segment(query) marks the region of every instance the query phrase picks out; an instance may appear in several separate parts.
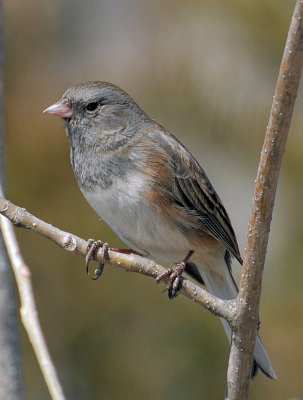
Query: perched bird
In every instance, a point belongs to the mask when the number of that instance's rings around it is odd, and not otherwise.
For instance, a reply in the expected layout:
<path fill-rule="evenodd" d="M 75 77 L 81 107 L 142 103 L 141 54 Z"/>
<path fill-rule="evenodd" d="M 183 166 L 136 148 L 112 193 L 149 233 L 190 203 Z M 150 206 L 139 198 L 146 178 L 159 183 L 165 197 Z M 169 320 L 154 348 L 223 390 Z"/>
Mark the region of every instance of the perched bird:
<path fill-rule="evenodd" d="M 149 117 L 127 93 L 112 83 L 93 81 L 70 87 L 58 102 L 48 108 L 43 112 L 64 118 L 71 147 L 70 157 L 73 169 L 80 188 L 84 196 L 97 213 L 130 248 L 143 255 L 164 262 L 174 263 L 175 267 L 166 271 L 160 279 L 169 275 L 168 293 L 170 297 L 174 297 L 181 285 L 183 269 L 205 285 L 208 291 L 222 299 L 232 299 L 237 297 L 238 290 L 231 272 L 231 260 L 234 256 L 241 264 L 242 262 L 235 234 L 225 208 L 201 166 L 186 148 L 167 130 Z M 268 377 L 277 378 L 259 337 L 256 339 L 252 375 L 260 368 Z M 231 340 L 231 330 L 227 322 L 221 319 L 226 333 Z"/>

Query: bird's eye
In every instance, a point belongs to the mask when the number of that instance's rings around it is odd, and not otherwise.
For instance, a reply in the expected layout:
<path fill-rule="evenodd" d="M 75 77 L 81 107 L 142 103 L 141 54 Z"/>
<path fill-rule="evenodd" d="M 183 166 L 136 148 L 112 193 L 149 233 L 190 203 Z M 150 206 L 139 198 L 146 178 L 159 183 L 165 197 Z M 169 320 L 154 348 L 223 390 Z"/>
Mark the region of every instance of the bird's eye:
<path fill-rule="evenodd" d="M 88 103 L 86 106 L 86 110 L 90 113 L 91 113 L 95 112 L 98 109 L 99 105 L 99 103 L 97 102 L 90 102 L 92 103 Z"/>

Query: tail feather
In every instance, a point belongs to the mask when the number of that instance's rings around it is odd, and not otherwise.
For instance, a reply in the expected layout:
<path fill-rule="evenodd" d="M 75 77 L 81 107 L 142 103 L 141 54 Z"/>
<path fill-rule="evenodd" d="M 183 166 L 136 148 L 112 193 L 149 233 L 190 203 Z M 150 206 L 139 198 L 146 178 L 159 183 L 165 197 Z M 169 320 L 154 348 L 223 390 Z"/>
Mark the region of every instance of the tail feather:
<path fill-rule="evenodd" d="M 238 293 L 237 285 L 236 284 L 231 273 L 231 269 L 227 262 L 228 258 L 223 259 L 221 255 L 221 262 L 216 258 L 216 265 L 214 266 L 209 265 L 205 268 L 193 265 L 187 270 L 190 274 L 192 269 L 196 271 L 198 270 L 201 277 L 200 281 L 203 281 L 208 291 L 220 298 L 225 299 L 232 299 L 237 297 Z M 252 369 L 252 377 L 257 373 L 258 366 L 264 374 L 273 379 L 276 379 L 276 375 L 274 371 L 268 356 L 259 336 L 257 335 L 254 353 L 254 363 Z M 222 323 L 229 342 L 231 342 L 231 329 L 228 323 L 225 319 L 221 318 Z M 221 263 L 221 267 L 217 264 Z M 212 273 L 216 270 L 216 274 Z M 220 279 L 217 279 L 219 275 Z"/>

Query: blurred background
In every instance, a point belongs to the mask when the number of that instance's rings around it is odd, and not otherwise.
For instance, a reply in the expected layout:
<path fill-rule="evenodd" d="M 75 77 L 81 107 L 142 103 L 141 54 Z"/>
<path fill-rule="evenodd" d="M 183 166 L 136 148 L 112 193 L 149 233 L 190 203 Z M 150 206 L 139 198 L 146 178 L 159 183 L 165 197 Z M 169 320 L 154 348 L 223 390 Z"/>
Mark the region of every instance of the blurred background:
<path fill-rule="evenodd" d="M 42 114 L 42 110 L 59 99 L 67 88 L 81 81 L 102 80 L 113 82 L 129 92 L 148 114 L 170 130 L 188 147 L 203 166 L 229 212 L 243 254 L 255 177 L 283 49 L 295 1 L 250 0 L 189 0 L 185 2 L 153 0 L 44 0 L 11 0 L 4 3 L 5 75 L 5 149 L 8 198 L 47 222 L 85 238 L 102 239 L 114 247 L 124 246 L 86 203 L 77 186 L 69 161 L 69 144 L 65 135 L 63 121 Z M 169 302 L 163 285 L 156 286 L 153 280 L 107 266 L 101 280 L 93 282 L 86 275 L 83 259 L 67 253 L 45 239 L 25 230 L 16 230 L 25 259 L 32 269 L 34 288 L 43 330 L 68 399 L 223 399 L 228 357 L 228 345 L 219 319 L 181 296 Z M 302 87 L 296 105 L 277 195 L 263 284 L 260 334 L 279 378 L 275 383 L 260 374 L 251 385 L 251 399 L 290 399 L 303 395 L 303 329 L 302 298 L 303 184 Z M 49 399 L 48 394 L 27 337 L 20 326 L 25 383 L 28 399 Z M 234 261 L 234 272 L 239 274 L 239 265 Z"/>

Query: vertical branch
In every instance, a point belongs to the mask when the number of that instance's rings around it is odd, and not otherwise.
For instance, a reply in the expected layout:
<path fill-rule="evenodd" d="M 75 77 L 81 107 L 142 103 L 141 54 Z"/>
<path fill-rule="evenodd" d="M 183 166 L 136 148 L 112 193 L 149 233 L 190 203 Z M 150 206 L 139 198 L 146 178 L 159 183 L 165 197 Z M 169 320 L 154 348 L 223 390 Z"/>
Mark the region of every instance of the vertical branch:
<path fill-rule="evenodd" d="M 263 146 L 257 175 L 251 215 L 249 222 L 249 227 L 244 261 L 239 288 L 239 293 L 237 301 L 237 320 L 233 328 L 232 345 L 228 373 L 228 400 L 247 399 L 250 380 L 249 379 L 257 330 L 259 305 L 260 301 L 262 278 L 266 252 L 278 179 L 296 97 L 300 79 L 303 62 L 303 0 L 297 0 L 284 51 L 273 101 L 268 125 Z"/>
<path fill-rule="evenodd" d="M 0 231 L 0 328 L 0 386 L 0 399 L 12 399 L 20 400 L 24 398 L 24 392 L 22 375 L 21 358 L 17 312 L 13 288 L 11 270 L 8 259 L 2 236 Z M 4 183 L 3 136 L 3 79 L 2 74 L 3 52 L 3 36 L 2 32 L 3 22 L 3 9 L 1 1 L 0 4 L 0 183 L 4 187 Z"/>
<path fill-rule="evenodd" d="M 31 274 L 29 269 L 23 259 L 15 236 L 12 223 L 0 214 L 0 226 L 15 276 L 20 296 L 21 304 L 21 316 L 23 324 L 27 332 L 38 361 L 50 394 L 51 398 L 55 400 L 65 400 L 64 394 L 57 376 L 56 370 L 49 354 L 39 321 L 37 309 L 35 303 L 31 280 Z"/>

